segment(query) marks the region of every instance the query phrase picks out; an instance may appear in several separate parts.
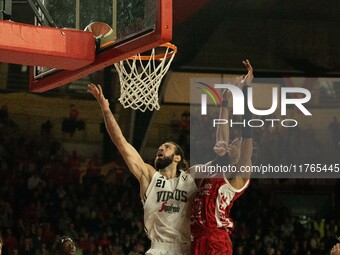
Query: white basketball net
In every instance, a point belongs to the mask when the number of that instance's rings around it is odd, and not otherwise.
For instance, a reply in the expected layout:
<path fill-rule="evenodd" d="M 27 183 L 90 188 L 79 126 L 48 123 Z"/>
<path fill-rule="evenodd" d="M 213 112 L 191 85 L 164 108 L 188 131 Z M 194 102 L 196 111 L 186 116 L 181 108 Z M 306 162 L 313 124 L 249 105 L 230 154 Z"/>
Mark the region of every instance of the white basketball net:
<path fill-rule="evenodd" d="M 167 72 L 174 57 L 177 49 L 174 45 L 168 43 L 162 45 L 157 48 L 152 49 L 149 56 L 143 56 L 140 54 L 125 60 L 115 63 L 115 67 L 119 75 L 121 91 L 120 99 L 118 99 L 124 108 L 128 108 L 129 107 L 135 110 L 140 109 L 143 113 L 148 109 L 152 111 L 153 109 L 160 110 L 158 90 L 163 78 Z M 160 47 L 166 51 L 161 54 L 156 54 Z"/>

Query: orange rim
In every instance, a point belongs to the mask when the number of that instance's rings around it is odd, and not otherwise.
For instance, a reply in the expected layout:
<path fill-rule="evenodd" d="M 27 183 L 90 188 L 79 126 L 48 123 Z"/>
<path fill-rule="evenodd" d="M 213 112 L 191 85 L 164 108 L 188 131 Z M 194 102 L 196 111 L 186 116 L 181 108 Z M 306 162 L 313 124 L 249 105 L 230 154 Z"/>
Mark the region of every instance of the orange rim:
<path fill-rule="evenodd" d="M 153 56 L 149 55 L 143 55 L 145 56 L 139 55 L 132 56 L 127 59 L 132 60 L 142 60 L 144 61 L 149 60 L 152 58 L 156 60 L 162 60 L 165 58 L 170 58 L 175 54 L 177 53 L 177 47 L 174 45 L 170 43 L 166 43 L 158 46 L 159 47 L 164 47 L 169 48 L 173 51 L 171 51 L 166 54 L 167 53 L 161 54 L 157 54 Z"/>

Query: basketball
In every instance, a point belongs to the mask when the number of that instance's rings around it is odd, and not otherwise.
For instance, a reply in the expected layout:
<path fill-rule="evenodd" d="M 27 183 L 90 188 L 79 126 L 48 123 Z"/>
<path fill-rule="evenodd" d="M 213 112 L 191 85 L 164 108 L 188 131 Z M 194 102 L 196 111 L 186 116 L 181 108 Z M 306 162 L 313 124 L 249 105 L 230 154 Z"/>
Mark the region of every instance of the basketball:
<path fill-rule="evenodd" d="M 113 30 L 108 24 L 101 22 L 93 22 L 86 26 L 84 30 L 85 31 L 92 32 L 94 36 L 99 42 L 99 48 L 102 48 L 114 43 L 115 39 L 115 34 L 114 36 Z"/>

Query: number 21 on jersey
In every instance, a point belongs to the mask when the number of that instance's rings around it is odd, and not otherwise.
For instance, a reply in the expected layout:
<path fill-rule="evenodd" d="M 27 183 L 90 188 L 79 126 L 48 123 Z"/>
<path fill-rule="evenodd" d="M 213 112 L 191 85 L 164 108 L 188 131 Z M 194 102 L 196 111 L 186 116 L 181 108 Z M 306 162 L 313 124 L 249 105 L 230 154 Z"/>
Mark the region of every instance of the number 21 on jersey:
<path fill-rule="evenodd" d="M 158 179 L 156 183 L 156 187 L 160 188 L 164 188 L 165 184 L 165 180 L 159 179 Z"/>

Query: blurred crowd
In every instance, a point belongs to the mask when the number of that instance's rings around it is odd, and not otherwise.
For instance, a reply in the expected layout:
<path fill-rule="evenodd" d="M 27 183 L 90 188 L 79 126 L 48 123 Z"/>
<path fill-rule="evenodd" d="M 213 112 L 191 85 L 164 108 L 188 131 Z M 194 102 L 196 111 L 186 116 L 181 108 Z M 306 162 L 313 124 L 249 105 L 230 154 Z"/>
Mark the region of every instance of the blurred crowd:
<path fill-rule="evenodd" d="M 26 254 L 47 254 L 57 235 L 68 235 L 76 241 L 79 254 L 90 255 L 108 254 L 113 255 L 124 254 L 143 254 L 149 244 L 143 229 L 143 214 L 142 205 L 139 198 L 139 186 L 126 168 L 126 174 L 115 174 L 115 178 L 106 178 L 100 174 L 101 163 L 96 155 L 88 159 L 79 159 L 76 149 L 69 155 L 64 152 L 60 144 L 56 141 L 43 129 L 39 137 L 25 137 L 8 116 L 1 114 L 0 125 L 0 233 L 4 241 L 3 255 Z"/>
<path fill-rule="evenodd" d="M 79 158 L 75 149 L 69 156 L 63 149 L 60 143 L 52 138 L 49 132 L 42 131 L 38 137 L 26 137 L 4 111 L 0 113 L 0 235 L 4 241 L 3 255 L 26 254 L 47 255 L 56 236 L 66 235 L 74 239 L 78 247 L 78 254 L 91 255 L 133 255 L 144 254 L 150 244 L 143 229 L 143 210 L 139 195 L 139 184 L 125 167 L 117 161 L 116 167 L 110 171 L 110 177 L 101 174 L 102 163 L 97 155 L 84 159 Z M 257 255 L 304 255 L 308 254 L 319 255 L 329 254 L 330 249 L 334 245 L 339 234 L 339 218 L 331 211 L 328 218 L 310 218 L 306 220 L 296 217 L 283 205 L 273 192 L 266 191 L 259 180 L 253 180 L 247 192 L 235 204 L 232 210 L 232 216 L 235 222 L 235 229 L 232 235 L 234 246 L 234 254 Z M 269 155 L 281 152 L 279 144 L 283 142 L 296 149 L 295 153 L 301 151 L 293 140 L 298 139 L 303 146 L 314 146 L 315 140 L 312 133 L 301 133 L 273 135 L 267 133 L 257 134 L 262 144 L 268 142 L 267 139 L 277 140 L 278 147 Z M 185 132 L 180 135 L 187 136 L 188 127 L 185 123 L 181 126 Z"/>
<path fill-rule="evenodd" d="M 294 215 L 278 198 L 276 193 L 263 188 L 260 184 L 260 180 L 252 180 L 252 183 L 243 197 L 236 201 L 232 210 L 232 214 L 235 222 L 235 228 L 232 237 L 235 255 L 326 255 L 337 242 L 337 238 L 340 233 L 340 218 L 334 211 L 329 213 L 326 217 L 321 217 L 317 215 L 313 217 L 307 216 L 302 214 L 298 216 Z"/>

